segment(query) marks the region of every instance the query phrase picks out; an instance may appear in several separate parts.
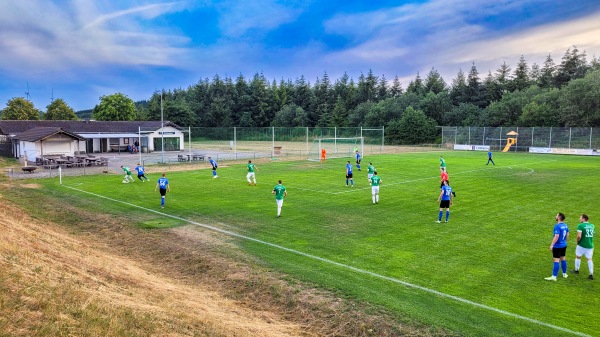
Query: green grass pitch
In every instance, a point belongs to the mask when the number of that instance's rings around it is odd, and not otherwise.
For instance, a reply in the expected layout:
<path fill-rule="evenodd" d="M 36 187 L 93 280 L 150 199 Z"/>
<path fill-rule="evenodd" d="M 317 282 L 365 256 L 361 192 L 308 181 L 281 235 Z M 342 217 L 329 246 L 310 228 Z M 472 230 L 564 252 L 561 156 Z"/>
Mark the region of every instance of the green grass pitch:
<path fill-rule="evenodd" d="M 345 159 L 332 159 L 323 164 L 307 161 L 258 163 L 257 186 L 247 186 L 245 163 L 218 168 L 219 179 L 213 179 L 209 169 L 166 173 L 172 187 L 164 210 L 159 207 L 160 198 L 154 187 L 160 175 L 158 168 L 149 167 L 151 182 L 122 184 L 122 175 L 65 177 L 60 187 L 57 179 L 41 181 L 51 192 L 73 204 L 138 218 L 141 227 L 160 228 L 181 225 L 184 219 L 214 226 L 255 240 L 234 237 L 244 249 L 256 256 L 266 265 L 318 286 L 333 290 L 343 296 L 371 302 L 397 314 L 402 320 L 417 321 L 472 336 L 539 336 L 600 335 L 600 273 L 593 282 L 587 279 L 587 264 L 583 260 L 580 274 L 553 282 L 543 280 L 551 274 L 552 260 L 549 248 L 556 212 L 565 212 L 571 233 L 567 255 L 570 270 L 573 266 L 578 215 L 583 212 L 590 216 L 590 222 L 600 224 L 600 213 L 595 206 L 600 198 L 600 191 L 596 188 L 599 157 L 495 153 L 496 166 L 486 166 L 487 153 L 447 151 L 365 156 L 361 171 L 354 171 L 355 188 L 345 187 Z M 450 223 L 437 224 L 439 185 L 439 154 L 446 158 L 451 186 L 457 195 L 451 208 Z M 373 163 L 382 179 L 379 204 L 373 206 L 366 171 L 369 162 Z M 285 200 L 281 219 L 276 217 L 276 205 L 271 190 L 280 178 L 290 194 Z M 114 200 L 141 206 L 137 208 Z M 82 191 L 114 199 L 105 199 Z"/>

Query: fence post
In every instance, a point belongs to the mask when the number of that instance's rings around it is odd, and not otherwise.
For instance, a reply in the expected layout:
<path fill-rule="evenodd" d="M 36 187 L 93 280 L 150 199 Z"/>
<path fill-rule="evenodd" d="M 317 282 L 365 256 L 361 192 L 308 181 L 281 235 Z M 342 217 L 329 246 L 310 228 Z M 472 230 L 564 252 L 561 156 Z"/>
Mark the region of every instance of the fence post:
<path fill-rule="evenodd" d="M 515 152 L 519 151 L 519 146 L 517 142 L 515 142 Z M 519 138 L 519 128 L 517 125 L 517 138 L 514 138 L 518 140 Z"/>
<path fill-rule="evenodd" d="M 485 145 L 485 141 L 486 139 L 485 135 L 486 127 L 483 127 L 483 144 L 481 145 Z"/>
<path fill-rule="evenodd" d="M 594 128 L 590 127 L 590 137 L 589 148 L 592 149 L 592 137 L 593 129 Z"/>
<path fill-rule="evenodd" d="M 470 136 L 471 132 L 470 131 L 471 127 L 468 127 L 468 143 L 466 143 L 470 145 L 471 143 Z"/>
<path fill-rule="evenodd" d="M 309 129 L 310 128 L 306 127 L 306 151 L 307 155 L 309 151 Z M 320 149 L 317 150 L 320 151 Z"/>
<path fill-rule="evenodd" d="M 551 146 L 552 142 L 552 127 L 550 127 L 549 134 L 549 140 L 548 147 L 553 147 Z"/>

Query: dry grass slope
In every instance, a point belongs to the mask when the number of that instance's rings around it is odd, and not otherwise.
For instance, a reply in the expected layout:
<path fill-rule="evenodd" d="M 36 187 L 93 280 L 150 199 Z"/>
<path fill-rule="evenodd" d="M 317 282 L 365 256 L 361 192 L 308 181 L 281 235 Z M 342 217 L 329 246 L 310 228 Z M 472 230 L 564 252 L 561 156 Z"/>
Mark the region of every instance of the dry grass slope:
<path fill-rule="evenodd" d="M 143 230 L 134 226 L 131 219 L 121 219 L 80 209 L 51 198 L 35 201 L 45 212 L 40 219 L 29 216 L 22 208 L 2 197 L 7 190 L 27 201 L 27 191 L 39 187 L 17 181 L 5 182 L 0 190 L 0 335 L 17 336 L 447 336 L 447 332 L 418 324 L 400 317 L 393 317 L 378 308 L 338 297 L 328 292 L 315 289 L 297 282 L 290 283 L 285 276 L 264 269 L 225 237 L 190 226 L 166 230 Z M 61 219 L 59 224 L 44 219 Z"/>
<path fill-rule="evenodd" d="M 2 285 L 0 327 L 4 334 L 16 336 L 50 335 L 69 335 L 73 336 L 96 335 L 110 336 L 127 335 L 153 335 L 170 336 L 193 335 L 228 336 L 296 336 L 301 334 L 298 325 L 283 321 L 273 313 L 251 310 L 198 285 L 191 285 L 150 271 L 134 261 L 113 254 L 106 248 L 84 239 L 75 237 L 53 224 L 34 221 L 13 205 L 2 202 L 0 213 L 1 237 L 0 245 Z"/>

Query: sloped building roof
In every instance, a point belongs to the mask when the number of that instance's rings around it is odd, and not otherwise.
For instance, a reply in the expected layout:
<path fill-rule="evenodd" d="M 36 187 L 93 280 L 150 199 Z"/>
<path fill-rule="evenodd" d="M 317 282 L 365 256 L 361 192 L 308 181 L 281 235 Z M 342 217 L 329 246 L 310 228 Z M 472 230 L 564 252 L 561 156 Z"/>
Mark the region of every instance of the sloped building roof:
<path fill-rule="evenodd" d="M 110 134 L 121 133 L 133 133 L 137 134 L 139 129 L 146 131 L 150 130 L 154 131 L 161 128 L 161 121 L 72 121 L 62 120 L 64 121 L 45 120 L 41 121 L 29 120 L 0 120 L 0 134 L 7 135 L 16 135 L 35 128 L 42 127 L 60 128 L 64 131 L 74 134 L 97 133 L 106 133 Z M 177 124 L 168 121 L 164 121 L 163 125 L 181 129 Z"/>
<path fill-rule="evenodd" d="M 73 133 L 61 129 L 56 127 L 35 127 L 28 130 L 17 134 L 12 137 L 21 141 L 36 142 L 45 140 L 51 137 L 56 135 L 63 134 L 70 138 L 80 140 L 85 140 L 85 138 Z"/>

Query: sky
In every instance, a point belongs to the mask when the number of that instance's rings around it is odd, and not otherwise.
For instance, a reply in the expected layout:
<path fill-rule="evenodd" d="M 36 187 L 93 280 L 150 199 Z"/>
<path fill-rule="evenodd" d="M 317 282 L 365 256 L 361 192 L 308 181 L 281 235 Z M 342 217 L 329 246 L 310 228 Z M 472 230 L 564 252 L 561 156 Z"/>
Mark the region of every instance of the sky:
<path fill-rule="evenodd" d="M 574 46 L 586 53 L 588 62 L 595 56 L 600 58 L 600 0 L 432 0 L 428 1 L 348 0 L 311 1 L 285 0 L 164 1 L 160 0 L 0 0 L 0 110 L 14 97 L 27 97 L 43 112 L 52 99 L 61 98 L 76 111 L 94 108 L 103 96 L 121 92 L 135 101 L 149 99 L 154 91 L 188 87 L 202 80 L 217 75 L 234 79 L 241 75 L 248 79 L 261 72 L 269 80 L 295 80 L 303 76 L 312 84 L 326 73 L 333 83 L 345 73 L 355 80 L 371 71 L 378 77 L 384 76 L 390 83 L 397 76 L 405 87 L 419 72 L 423 79 L 434 67 L 449 85 L 461 68 L 466 74 L 474 63 L 482 79 L 505 63 L 514 69 L 521 55 L 531 65 L 541 65 L 549 54 L 558 65 L 566 51 Z"/>

